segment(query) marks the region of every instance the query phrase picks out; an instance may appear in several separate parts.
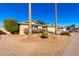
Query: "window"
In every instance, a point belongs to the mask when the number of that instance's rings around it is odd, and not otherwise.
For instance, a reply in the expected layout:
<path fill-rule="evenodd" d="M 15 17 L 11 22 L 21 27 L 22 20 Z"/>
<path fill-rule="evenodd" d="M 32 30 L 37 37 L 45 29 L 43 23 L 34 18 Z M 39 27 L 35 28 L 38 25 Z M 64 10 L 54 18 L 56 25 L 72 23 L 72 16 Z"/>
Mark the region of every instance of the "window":
<path fill-rule="evenodd" d="M 32 25 L 32 28 L 38 28 L 38 26 L 36 25 Z"/>

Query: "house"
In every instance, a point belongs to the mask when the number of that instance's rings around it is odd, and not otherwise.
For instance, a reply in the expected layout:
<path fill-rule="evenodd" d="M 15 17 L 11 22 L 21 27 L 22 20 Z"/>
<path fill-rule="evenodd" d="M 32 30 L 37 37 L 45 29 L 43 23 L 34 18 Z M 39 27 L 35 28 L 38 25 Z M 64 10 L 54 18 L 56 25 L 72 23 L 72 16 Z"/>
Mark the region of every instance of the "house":
<path fill-rule="evenodd" d="M 74 30 L 77 32 L 79 32 L 79 27 Z"/>
<path fill-rule="evenodd" d="M 67 31 L 66 28 L 62 27 L 60 27 L 59 26 L 58 31 L 63 31 L 61 32 L 66 31 Z"/>
<path fill-rule="evenodd" d="M 63 32 L 67 32 L 66 28 L 62 27 L 58 27 L 60 28 L 57 28 L 57 34 L 59 34 Z"/>
<path fill-rule="evenodd" d="M 32 29 L 36 29 L 34 28 L 39 29 L 46 29 L 50 32 L 55 32 L 55 27 L 53 25 L 47 24 L 41 24 L 37 22 L 33 21 L 32 22 Z M 23 23 L 19 23 L 19 34 L 24 34 L 24 29 L 28 29 L 29 22 L 21 22 Z"/>

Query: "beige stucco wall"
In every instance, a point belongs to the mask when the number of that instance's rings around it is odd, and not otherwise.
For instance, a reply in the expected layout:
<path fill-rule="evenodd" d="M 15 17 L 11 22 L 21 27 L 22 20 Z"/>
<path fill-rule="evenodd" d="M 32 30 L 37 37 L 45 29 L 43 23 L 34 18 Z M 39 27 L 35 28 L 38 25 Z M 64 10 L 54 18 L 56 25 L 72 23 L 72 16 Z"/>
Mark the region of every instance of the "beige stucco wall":
<path fill-rule="evenodd" d="M 48 31 L 51 32 L 55 33 L 55 28 L 51 27 L 47 27 Z"/>
<path fill-rule="evenodd" d="M 29 27 L 28 26 L 28 25 L 21 24 L 19 27 L 19 32 L 20 36 L 22 33 L 24 36 L 24 29 Z"/>
<path fill-rule="evenodd" d="M 61 29 L 64 31 L 66 31 L 66 28 Z"/>
<path fill-rule="evenodd" d="M 38 26 L 39 29 L 42 29 L 42 26 Z"/>
<path fill-rule="evenodd" d="M 29 25 L 24 24 L 20 24 L 19 29 L 19 34 L 23 34 L 24 36 L 24 29 L 29 27 L 27 26 Z M 55 28 L 51 27 L 47 27 L 47 28 L 49 32 L 53 32 L 54 33 L 55 32 Z M 42 26 L 38 26 L 39 29 L 42 29 Z"/>

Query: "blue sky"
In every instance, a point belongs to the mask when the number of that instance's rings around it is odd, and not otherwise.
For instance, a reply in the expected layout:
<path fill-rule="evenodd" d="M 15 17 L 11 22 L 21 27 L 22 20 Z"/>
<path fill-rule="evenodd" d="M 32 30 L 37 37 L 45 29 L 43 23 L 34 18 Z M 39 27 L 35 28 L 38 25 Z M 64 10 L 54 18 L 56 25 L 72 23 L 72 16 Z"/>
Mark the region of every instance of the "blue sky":
<path fill-rule="evenodd" d="M 11 18 L 17 20 L 19 22 L 23 22 L 28 21 L 28 4 L 26 3 L 5 3 L 7 4 L 3 3 L 0 3 L 0 26 L 3 26 L 3 21 L 6 19 Z M 74 25 L 79 26 L 79 22 L 78 24 L 79 20 L 79 4 L 70 4 L 64 3 L 66 4 L 62 3 L 64 4 L 60 3 L 62 4 L 58 4 L 58 24 L 62 26 L 66 26 L 72 24 L 76 24 Z M 55 16 L 54 11 L 54 4 L 52 3 L 42 3 L 44 4 L 40 3 L 33 3 L 32 6 L 32 20 L 40 20 L 46 23 L 50 24 L 54 24 L 55 20 L 55 19 L 54 16 L 55 18 L 54 14 Z"/>

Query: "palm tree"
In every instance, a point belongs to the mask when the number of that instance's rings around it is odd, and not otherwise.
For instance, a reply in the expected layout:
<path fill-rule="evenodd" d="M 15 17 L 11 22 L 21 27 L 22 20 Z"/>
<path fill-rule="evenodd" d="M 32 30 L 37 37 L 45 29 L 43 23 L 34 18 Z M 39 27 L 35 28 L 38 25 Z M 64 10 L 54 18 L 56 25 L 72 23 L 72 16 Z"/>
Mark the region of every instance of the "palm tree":
<path fill-rule="evenodd" d="M 28 33 L 28 39 L 32 39 L 32 30 L 31 25 L 32 27 L 31 23 L 32 23 L 31 11 L 31 3 L 29 3 L 29 24 L 28 28 L 29 26 L 28 30 L 29 28 Z"/>
<path fill-rule="evenodd" d="M 57 34 L 57 3 L 55 3 L 55 34 Z"/>

